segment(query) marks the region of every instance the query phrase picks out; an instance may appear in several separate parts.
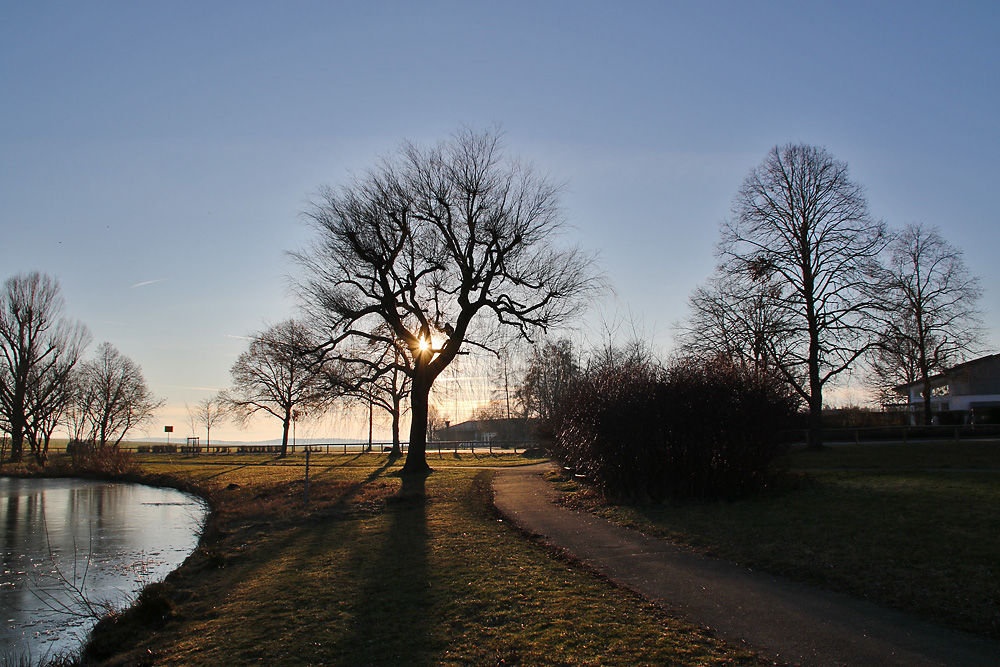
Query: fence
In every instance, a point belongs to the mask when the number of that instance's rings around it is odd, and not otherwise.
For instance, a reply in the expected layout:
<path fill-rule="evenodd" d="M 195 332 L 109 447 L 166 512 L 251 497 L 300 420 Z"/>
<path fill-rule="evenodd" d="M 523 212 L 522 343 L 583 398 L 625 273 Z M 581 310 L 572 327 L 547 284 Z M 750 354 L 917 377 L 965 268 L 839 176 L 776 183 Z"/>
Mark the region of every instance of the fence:
<path fill-rule="evenodd" d="M 124 443 L 119 446 L 120 450 L 138 454 L 155 453 L 209 454 L 250 453 L 264 453 L 275 454 L 281 452 L 281 446 L 276 444 L 234 444 L 230 443 L 215 445 L 195 443 L 184 445 L 157 443 Z M 476 442 L 472 441 L 428 441 L 425 449 L 429 453 L 436 451 L 439 455 L 448 452 L 458 453 L 463 450 L 472 453 L 522 453 L 527 449 L 538 445 L 534 441 L 519 440 L 511 441 Z M 365 442 L 315 443 L 288 445 L 289 452 L 307 452 L 334 454 L 359 454 L 368 452 L 383 453 L 391 452 L 393 447 L 392 442 L 375 442 L 371 443 Z M 404 454 L 408 449 L 408 443 L 404 442 L 399 444 Z"/>

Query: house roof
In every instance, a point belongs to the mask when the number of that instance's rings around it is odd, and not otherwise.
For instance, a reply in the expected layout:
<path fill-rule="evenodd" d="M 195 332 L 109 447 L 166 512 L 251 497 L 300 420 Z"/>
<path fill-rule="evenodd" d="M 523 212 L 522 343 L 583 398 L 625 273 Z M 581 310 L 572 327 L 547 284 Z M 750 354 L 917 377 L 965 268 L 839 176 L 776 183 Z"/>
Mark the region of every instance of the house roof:
<path fill-rule="evenodd" d="M 994 354 L 967 361 L 956 365 L 948 369 L 929 378 L 932 386 L 944 384 L 950 378 L 974 368 L 978 366 L 992 364 L 1000 362 L 1000 354 Z M 900 394 L 907 395 L 911 389 L 922 385 L 924 381 L 919 380 L 894 387 L 894 391 Z"/>

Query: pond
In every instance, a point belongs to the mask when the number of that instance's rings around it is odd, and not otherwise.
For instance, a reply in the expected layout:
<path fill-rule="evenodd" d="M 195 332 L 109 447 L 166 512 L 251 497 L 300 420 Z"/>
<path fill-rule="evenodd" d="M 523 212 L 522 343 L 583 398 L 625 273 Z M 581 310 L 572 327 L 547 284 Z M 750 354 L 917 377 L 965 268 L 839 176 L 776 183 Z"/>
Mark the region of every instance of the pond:
<path fill-rule="evenodd" d="M 96 621 L 94 612 L 127 606 L 145 585 L 161 580 L 180 565 L 195 548 L 208 509 L 200 499 L 177 490 L 133 484 L 74 479 L 26 479 L 0 478 L 0 556 L 3 560 L 0 577 L 0 663 L 28 658 L 32 663 L 77 650 Z"/>

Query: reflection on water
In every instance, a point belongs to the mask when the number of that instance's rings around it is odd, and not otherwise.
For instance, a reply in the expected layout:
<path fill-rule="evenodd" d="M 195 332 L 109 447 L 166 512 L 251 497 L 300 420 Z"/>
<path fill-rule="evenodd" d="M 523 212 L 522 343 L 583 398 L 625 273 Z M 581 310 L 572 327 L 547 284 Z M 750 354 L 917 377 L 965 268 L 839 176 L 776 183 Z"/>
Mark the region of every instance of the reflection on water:
<path fill-rule="evenodd" d="M 0 555 L 2 562 L 0 581 L 0 663 L 6 657 L 30 656 L 34 660 L 76 650 L 95 622 L 87 605 L 111 605 L 118 607 L 132 599 L 144 585 L 161 580 L 194 550 L 207 509 L 199 499 L 175 490 L 128 484 L 72 479 L 0 479 Z"/>

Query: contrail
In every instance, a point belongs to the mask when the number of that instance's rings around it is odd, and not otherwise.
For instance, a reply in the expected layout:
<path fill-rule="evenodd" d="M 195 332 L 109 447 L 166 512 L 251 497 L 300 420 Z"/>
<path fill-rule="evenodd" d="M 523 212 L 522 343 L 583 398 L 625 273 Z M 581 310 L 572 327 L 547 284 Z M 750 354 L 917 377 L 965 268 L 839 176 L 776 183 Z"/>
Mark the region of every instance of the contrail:
<path fill-rule="evenodd" d="M 132 287 L 138 287 L 146 285 L 165 281 L 170 279 L 168 278 L 163 278 L 161 279 L 156 279 L 133 284 Z"/>

